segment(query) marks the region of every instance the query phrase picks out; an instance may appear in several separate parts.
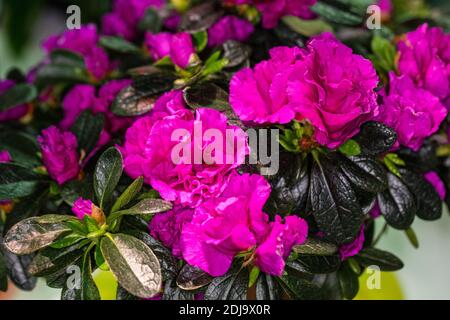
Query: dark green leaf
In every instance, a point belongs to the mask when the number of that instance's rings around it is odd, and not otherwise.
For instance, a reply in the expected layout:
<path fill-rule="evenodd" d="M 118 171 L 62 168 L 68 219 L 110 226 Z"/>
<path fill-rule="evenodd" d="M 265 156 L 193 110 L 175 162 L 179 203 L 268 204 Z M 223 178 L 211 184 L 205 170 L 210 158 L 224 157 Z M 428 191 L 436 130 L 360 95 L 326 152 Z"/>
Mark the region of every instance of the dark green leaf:
<path fill-rule="evenodd" d="M 214 278 L 208 287 L 205 293 L 204 300 L 247 300 L 247 293 L 249 277 L 248 271 L 244 269 L 237 272 L 233 268 L 225 275 L 220 277 Z"/>
<path fill-rule="evenodd" d="M 162 278 L 160 265 L 158 259 L 149 247 L 141 241 L 131 236 L 123 234 L 111 234 L 101 239 L 101 251 L 111 270 L 119 282 L 126 290 L 132 294 L 142 298 L 149 298 L 154 296 L 160 291 L 162 283 Z"/>
<path fill-rule="evenodd" d="M 256 293 L 256 299 L 259 300 L 278 300 L 279 298 L 279 290 L 277 282 L 273 280 L 272 276 L 265 274 L 261 274 L 258 278 L 256 282 L 256 289 L 255 287 Z"/>
<path fill-rule="evenodd" d="M 95 261 L 98 268 L 104 271 L 108 271 L 109 269 L 109 268 L 104 258 L 99 245 L 97 245 L 95 251 Z"/>
<path fill-rule="evenodd" d="M 416 233 L 414 231 L 412 228 L 408 228 L 410 229 L 405 230 L 405 233 L 408 239 L 414 248 L 419 248 L 419 244 Z"/>
<path fill-rule="evenodd" d="M 193 33 L 206 30 L 214 24 L 220 17 L 224 13 L 220 10 L 217 10 L 214 2 L 206 2 L 194 7 L 183 14 L 180 22 L 179 29 L 188 32 Z"/>
<path fill-rule="evenodd" d="M 374 265 L 379 267 L 381 271 L 395 271 L 399 270 L 403 268 L 403 264 L 401 260 L 392 254 L 388 252 L 374 248 L 365 248 L 358 253 L 355 258 L 362 266 L 367 267 Z"/>
<path fill-rule="evenodd" d="M 416 213 L 419 218 L 426 220 L 431 221 L 439 219 L 442 215 L 442 202 L 436 190 L 422 175 L 409 170 L 404 168 L 399 168 L 399 172 L 402 180 L 415 197 L 416 209 L 417 209 Z"/>
<path fill-rule="evenodd" d="M 228 94 L 223 89 L 216 85 L 212 83 L 204 83 L 193 87 L 188 87 L 183 90 L 184 99 L 188 106 L 193 109 L 204 108 L 210 108 L 223 111 L 231 108 L 228 102 Z"/>
<path fill-rule="evenodd" d="M 388 186 L 386 172 L 381 164 L 375 159 L 363 156 L 361 157 L 353 157 L 349 158 L 343 157 L 338 158 L 342 170 L 350 182 L 360 189 L 372 193 L 377 193 L 385 190 Z"/>
<path fill-rule="evenodd" d="M 389 189 L 378 194 L 378 203 L 382 214 L 388 224 L 394 228 L 404 230 L 408 229 L 413 223 L 416 212 L 415 198 L 407 186 L 403 183 L 401 179 L 391 173 L 387 173 Z"/>
<path fill-rule="evenodd" d="M 103 153 L 98 161 L 95 169 L 94 180 L 94 188 L 99 204 L 102 209 L 107 205 L 111 198 L 114 190 L 122 174 L 123 166 L 123 162 L 121 153 L 114 147 L 111 147 Z"/>
<path fill-rule="evenodd" d="M 225 68 L 233 68 L 244 64 L 249 59 L 251 52 L 250 47 L 238 41 L 228 40 L 222 45 L 223 49 L 223 58 L 229 61 Z"/>
<path fill-rule="evenodd" d="M 108 221 L 112 221 L 117 218 L 124 215 L 153 215 L 157 213 L 164 212 L 172 209 L 172 205 L 170 202 L 160 199 L 144 199 L 132 207 L 128 209 L 126 209 L 112 213 L 108 218 Z"/>
<path fill-rule="evenodd" d="M 29 84 L 25 83 L 20 83 L 5 91 L 4 93 L 0 94 L 0 112 L 16 106 L 29 102 L 35 99 L 37 95 L 37 91 L 35 87 Z"/>
<path fill-rule="evenodd" d="M 75 52 L 67 50 L 61 49 L 54 49 L 50 54 L 50 58 L 52 63 L 57 65 L 61 65 L 70 66 L 76 68 L 84 69 L 85 65 L 83 56 Z"/>
<path fill-rule="evenodd" d="M 82 68 L 64 64 L 55 64 L 51 63 L 40 67 L 37 72 L 36 77 L 37 77 L 36 82 L 42 85 L 48 85 L 55 84 L 63 82 L 88 82 L 89 78 L 88 74 L 85 68 Z"/>
<path fill-rule="evenodd" d="M 286 16 L 281 19 L 289 28 L 296 32 L 300 34 L 308 37 L 319 34 L 323 32 L 332 32 L 333 28 L 329 24 L 324 21 L 319 19 L 309 20 L 304 20 L 299 18 L 295 16 Z"/>
<path fill-rule="evenodd" d="M 143 17 L 139 22 L 138 26 L 140 30 L 144 31 L 148 31 L 154 34 L 158 33 L 161 30 L 162 26 L 162 20 L 159 15 L 157 11 L 151 7 L 146 10 L 146 11 Z"/>
<path fill-rule="evenodd" d="M 176 283 L 181 289 L 189 291 L 196 290 L 205 286 L 209 284 L 214 278 L 202 270 L 186 263 L 181 270 L 177 278 Z"/>
<path fill-rule="evenodd" d="M 68 247 L 61 249 L 57 249 L 50 247 L 48 247 L 40 251 L 34 258 L 28 268 L 28 271 L 33 275 L 37 277 L 42 277 L 49 276 L 58 271 L 61 270 L 66 274 L 66 268 L 74 263 L 83 255 L 84 251 L 80 248 L 79 244 L 75 244 Z"/>
<path fill-rule="evenodd" d="M 316 13 L 323 18 L 332 22 L 339 24 L 348 25 L 352 26 L 361 24 L 363 21 L 363 16 L 358 16 L 352 13 L 333 6 L 329 4 L 322 2 L 318 2 L 310 9 Z"/>
<path fill-rule="evenodd" d="M 339 269 L 338 273 L 338 277 L 342 295 L 347 299 L 351 300 L 355 297 L 359 290 L 359 286 L 358 275 L 354 273 L 347 263 L 344 263 L 342 267 Z"/>
<path fill-rule="evenodd" d="M 88 230 L 89 233 L 97 232 L 99 229 L 99 227 L 96 221 L 90 215 L 86 215 L 83 217 L 83 221 Z"/>
<path fill-rule="evenodd" d="M 277 279 L 286 293 L 291 299 L 298 300 L 320 300 L 324 298 L 323 293 L 320 287 L 309 281 L 299 277 L 295 277 L 290 275 L 285 275 Z"/>
<path fill-rule="evenodd" d="M 336 254 L 334 255 L 321 256 L 311 255 L 299 255 L 295 261 L 288 262 L 287 265 L 300 272 L 305 272 L 315 274 L 321 274 L 330 273 L 334 272 L 338 270 L 341 263 L 340 256 Z"/>
<path fill-rule="evenodd" d="M 86 238 L 82 235 L 81 235 L 74 233 L 72 233 L 67 235 L 62 238 L 57 240 L 51 244 L 51 247 L 57 249 L 59 249 L 67 247 L 72 245 Z"/>
<path fill-rule="evenodd" d="M 350 183 L 342 172 L 334 165 L 334 161 L 327 159 L 325 155 L 324 157 L 315 160 L 312 168 L 309 193 L 310 201 L 314 217 L 320 230 L 324 232 L 329 239 L 339 244 L 351 242 L 356 236 L 360 230 L 363 217 L 363 213 L 355 194 Z"/>
<path fill-rule="evenodd" d="M 123 208 L 124 207 L 131 201 L 135 198 L 142 188 L 143 184 L 143 177 L 140 177 L 135 180 L 134 180 L 132 184 L 128 186 L 126 190 L 121 194 L 114 204 L 111 210 L 111 212 L 115 212 Z"/>
<path fill-rule="evenodd" d="M 186 291 L 178 287 L 173 279 L 172 279 L 165 283 L 164 287 L 164 291 L 163 295 L 162 300 L 195 300 L 195 296 L 194 292 L 190 291 Z"/>
<path fill-rule="evenodd" d="M 63 199 L 69 206 L 73 206 L 74 201 L 81 197 L 81 198 L 86 199 L 94 199 L 95 193 L 92 184 L 92 176 L 88 175 L 82 180 L 73 180 L 66 183 L 60 188 L 61 192 L 60 193 Z"/>
<path fill-rule="evenodd" d="M 306 242 L 305 243 L 301 245 L 297 245 L 293 247 L 293 252 L 297 253 L 298 254 L 321 255 L 332 255 L 336 253 L 338 249 L 338 247 L 332 243 L 313 238 L 308 238 Z"/>
<path fill-rule="evenodd" d="M 86 225 L 79 220 L 78 219 L 76 220 L 70 220 L 64 223 L 74 232 L 82 235 L 86 235 L 90 232 L 89 231 Z"/>
<path fill-rule="evenodd" d="M 102 36 L 99 41 L 99 44 L 103 47 L 110 50 L 122 53 L 138 53 L 140 49 L 137 46 L 130 42 L 120 37 L 110 36 Z"/>
<path fill-rule="evenodd" d="M 14 131 L 7 131 L 2 129 L 2 132 L 0 132 L 0 150 L 7 150 L 10 154 L 13 161 L 27 167 L 33 168 L 42 164 L 37 156 L 37 154 L 40 150 L 35 138 L 27 133 Z"/>
<path fill-rule="evenodd" d="M 90 111 L 84 111 L 77 119 L 71 128 L 71 130 L 77 138 L 78 144 L 78 149 L 83 150 L 87 154 L 94 149 L 95 145 L 96 146 L 104 126 L 104 118 L 102 114 L 93 115 Z"/>
<path fill-rule="evenodd" d="M 99 300 L 101 299 L 99 291 L 94 281 L 92 276 L 91 257 L 88 250 L 85 255 L 83 262 L 82 276 L 81 287 L 81 300 Z"/>
<path fill-rule="evenodd" d="M 139 300 L 139 298 L 131 294 L 127 291 L 119 284 L 118 284 L 116 296 L 116 300 Z"/>
<path fill-rule="evenodd" d="M 50 245 L 60 236 L 64 233 L 70 230 L 64 222 L 69 219 L 74 218 L 69 216 L 53 215 L 46 215 L 48 216 L 37 217 L 33 217 L 23 220 L 12 227 L 7 233 L 4 240 L 5 247 L 15 254 L 28 254 Z"/>
<path fill-rule="evenodd" d="M 373 155 L 378 155 L 382 153 L 388 152 L 397 140 L 397 136 L 394 130 L 388 127 L 383 124 L 375 122 L 367 122 L 361 126 L 361 130 L 359 134 L 354 138 L 358 143 L 360 145 L 362 154 Z"/>
<path fill-rule="evenodd" d="M 35 193 L 40 190 L 41 190 L 45 181 L 44 182 L 41 176 L 33 172 L 28 168 L 17 165 L 10 163 L 0 163 L 0 200 L 12 199 L 17 198 L 28 196 Z"/>

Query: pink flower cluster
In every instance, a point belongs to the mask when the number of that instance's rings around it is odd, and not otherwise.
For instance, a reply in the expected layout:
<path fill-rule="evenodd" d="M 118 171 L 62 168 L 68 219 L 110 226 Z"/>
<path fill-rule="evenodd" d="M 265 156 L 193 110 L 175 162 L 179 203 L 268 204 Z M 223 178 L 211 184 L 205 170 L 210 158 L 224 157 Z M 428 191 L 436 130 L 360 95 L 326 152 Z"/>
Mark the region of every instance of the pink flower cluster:
<path fill-rule="evenodd" d="M 137 26 L 139 22 L 143 17 L 147 9 L 152 7 L 155 8 L 160 8 L 165 4 L 165 0 L 114 0 L 113 11 L 104 15 L 102 18 L 102 32 L 106 35 L 120 36 L 128 40 L 133 40 L 137 34 Z"/>
<path fill-rule="evenodd" d="M 44 49 L 49 53 L 54 50 L 59 49 L 69 50 L 82 55 L 88 71 L 97 80 L 101 80 L 111 71 L 113 67 L 105 50 L 98 45 L 99 37 L 96 26 L 93 24 L 89 24 L 78 29 L 69 30 L 59 35 L 52 36 L 46 39 L 43 44 Z"/>
<path fill-rule="evenodd" d="M 306 241 L 308 230 L 307 222 L 296 216 L 289 216 L 283 219 L 279 216 L 275 216 L 275 221 L 269 222 L 268 217 L 262 210 L 271 190 L 269 184 L 262 176 L 245 174 L 240 175 L 234 172 L 221 195 L 206 201 L 194 209 L 177 207 L 170 212 L 159 214 L 151 221 L 149 226 L 151 234 L 159 239 L 167 246 L 171 248 L 174 255 L 185 259 L 188 263 L 201 269 L 214 276 L 220 276 L 227 272 L 235 256 L 240 253 L 247 252 L 256 266 L 266 273 L 280 276 L 284 270 L 285 262 L 294 245 L 301 244 Z"/>
<path fill-rule="evenodd" d="M 360 125 L 378 115 L 377 95 L 374 91 L 378 84 L 378 77 L 370 61 L 359 55 L 353 54 L 352 50 L 337 40 L 332 34 L 324 33 L 310 41 L 305 49 L 296 48 L 278 47 L 271 50 L 271 59 L 257 64 L 254 69 L 245 68 L 234 75 L 230 83 L 230 102 L 234 110 L 241 120 L 263 124 L 272 123 L 287 123 L 294 119 L 309 121 L 315 129 L 314 138 L 320 144 L 332 149 L 337 147 L 359 132 Z"/>
<path fill-rule="evenodd" d="M 194 57 L 195 50 L 190 33 L 182 32 L 175 34 L 168 32 L 161 32 L 157 34 L 146 33 L 145 38 L 145 43 L 153 60 L 156 61 L 168 56 L 174 64 L 183 69 L 189 65 Z"/>
<path fill-rule="evenodd" d="M 229 40 L 233 40 L 243 42 L 247 40 L 255 30 L 253 24 L 246 20 L 230 15 L 223 17 L 212 26 L 208 30 L 208 46 L 212 47 L 220 45 Z"/>

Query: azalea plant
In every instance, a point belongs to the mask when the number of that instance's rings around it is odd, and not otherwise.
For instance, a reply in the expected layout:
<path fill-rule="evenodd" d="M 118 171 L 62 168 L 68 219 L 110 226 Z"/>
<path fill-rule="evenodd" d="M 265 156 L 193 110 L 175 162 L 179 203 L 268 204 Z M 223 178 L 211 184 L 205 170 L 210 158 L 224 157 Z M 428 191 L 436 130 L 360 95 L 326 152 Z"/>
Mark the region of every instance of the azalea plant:
<path fill-rule="evenodd" d="M 411 226 L 415 219 L 439 220 L 448 197 L 450 144 L 447 131 L 450 102 L 450 37 L 444 8 L 417 1 L 329 0 L 233 0 L 201 1 L 115 0 L 99 25 L 86 24 L 44 40 L 45 59 L 25 74 L 13 68 L 0 83 L 0 290 L 7 290 L 8 279 L 21 289 L 33 290 L 38 276 L 44 278 L 49 287 L 62 289 L 61 299 L 101 299 L 92 274 L 97 269 L 111 271 L 118 283 L 117 299 L 353 299 L 359 291 L 359 278 L 368 267 L 391 272 L 403 268 L 400 258 L 376 246 L 387 229 L 402 231 L 416 248 L 419 242 Z M 271 160 L 279 162 L 278 170 L 268 172 L 269 162 L 253 158 L 264 149 Z M 370 7 L 381 21 L 378 28 L 369 27 Z M 268 131 L 278 133 L 268 150 Z M 80 279 L 71 280 L 73 268 L 79 270 Z"/>

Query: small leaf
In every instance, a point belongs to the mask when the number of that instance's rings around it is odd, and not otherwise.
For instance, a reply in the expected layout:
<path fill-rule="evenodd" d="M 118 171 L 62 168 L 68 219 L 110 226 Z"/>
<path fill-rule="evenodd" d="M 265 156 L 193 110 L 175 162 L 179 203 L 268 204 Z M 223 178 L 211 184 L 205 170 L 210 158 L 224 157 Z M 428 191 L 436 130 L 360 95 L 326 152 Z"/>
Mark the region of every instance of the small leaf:
<path fill-rule="evenodd" d="M 99 230 L 100 230 L 98 225 L 96 221 L 89 215 L 85 215 L 83 218 L 84 223 L 87 228 L 89 233 L 93 233 L 98 231 Z"/>
<path fill-rule="evenodd" d="M 109 268 L 105 260 L 101 251 L 100 245 L 97 245 L 95 251 L 95 260 L 97 267 L 101 270 L 105 271 L 109 271 Z"/>
<path fill-rule="evenodd" d="M 258 267 L 254 266 L 253 266 L 250 272 L 249 279 L 248 287 L 250 288 L 254 286 L 260 274 L 260 269 Z"/>
<path fill-rule="evenodd" d="M 100 294 L 98 289 L 94 281 L 92 276 L 91 257 L 88 250 L 84 256 L 82 273 L 81 290 L 81 300 L 101 300 Z"/>
<path fill-rule="evenodd" d="M 116 219 L 121 216 L 126 215 L 153 215 L 156 213 L 164 212 L 173 208 L 171 203 L 161 199 L 144 199 L 134 206 L 128 209 L 123 210 L 112 213 L 108 218 L 108 223 Z"/>
<path fill-rule="evenodd" d="M 102 36 L 101 38 L 100 36 L 99 44 L 103 47 L 110 50 L 122 53 L 139 53 L 139 48 L 132 43 L 120 37 L 110 36 Z"/>
<path fill-rule="evenodd" d="M 346 261 L 337 273 L 340 287 L 342 294 L 345 298 L 350 300 L 354 298 L 357 294 L 359 290 L 359 286 L 358 275 L 354 273 L 350 267 Z"/>
<path fill-rule="evenodd" d="M 29 169 L 12 163 L 0 163 L 0 200 L 4 200 L 18 198 L 28 196 L 41 190 L 45 182 L 41 176 L 33 172 Z"/>
<path fill-rule="evenodd" d="M 221 111 L 227 110 L 231 108 L 228 102 L 228 94 L 223 89 L 216 85 L 212 83 L 205 83 L 192 87 L 188 87 L 183 90 L 183 95 L 184 99 L 188 106 L 193 109 L 204 108 L 210 108 Z"/>
<path fill-rule="evenodd" d="M 281 19 L 289 28 L 296 32 L 300 34 L 308 37 L 319 34 L 323 32 L 332 32 L 333 28 L 329 24 L 324 21 L 319 19 L 311 20 L 304 20 L 299 18 L 295 16 L 286 16 Z"/>
<path fill-rule="evenodd" d="M 374 265 L 379 267 L 381 271 L 395 271 L 399 270 L 403 268 L 403 264 L 401 260 L 392 254 L 388 252 L 374 248 L 365 248 L 358 253 L 355 258 L 362 266 L 367 267 Z"/>
<path fill-rule="evenodd" d="M 152 250 L 141 241 L 131 236 L 123 234 L 111 234 L 101 239 L 101 251 L 111 270 L 119 282 L 127 291 L 136 296 L 143 298 L 149 298 L 155 296 L 161 290 L 162 282 L 161 270 L 159 262 Z"/>
<path fill-rule="evenodd" d="M 0 95 L 0 112 L 11 108 L 31 101 L 35 99 L 37 95 L 37 91 L 35 87 L 29 84 L 25 83 L 20 83 L 7 90 Z"/>
<path fill-rule="evenodd" d="M 414 248 L 419 248 L 419 243 L 416 234 L 412 228 L 411 227 L 406 230 L 405 229 L 405 233 L 408 239 Z"/>
<path fill-rule="evenodd" d="M 193 41 L 196 48 L 196 52 L 201 52 L 206 48 L 208 41 L 208 33 L 205 31 L 200 31 L 193 34 L 192 35 Z"/>
<path fill-rule="evenodd" d="M 82 240 L 83 239 L 85 239 L 85 237 L 81 235 L 73 233 L 72 233 L 68 235 L 63 237 L 63 238 L 56 241 L 51 244 L 51 247 L 57 249 L 59 249 L 67 247 L 72 245 Z"/>
<path fill-rule="evenodd" d="M 104 126 L 104 118 L 102 114 L 93 115 L 90 111 L 85 111 L 80 114 L 75 122 L 71 128 L 71 130 L 77 138 L 78 143 L 78 147 L 80 150 L 84 150 L 86 154 L 93 150 L 97 143 L 99 139 Z"/>
<path fill-rule="evenodd" d="M 86 235 L 90 232 L 89 231 L 86 225 L 81 222 L 81 221 L 77 219 L 78 220 L 70 220 L 64 223 L 74 232 L 82 235 Z"/>
<path fill-rule="evenodd" d="M 176 282 L 178 286 L 182 289 L 187 291 L 196 290 L 205 286 L 209 284 L 213 279 L 209 274 L 198 268 L 190 265 L 186 263 L 181 270 L 177 278 Z"/>
<path fill-rule="evenodd" d="M 292 250 L 296 253 L 299 254 L 322 255 L 332 255 L 336 253 L 338 249 L 338 247 L 332 243 L 320 240 L 313 238 L 308 238 L 306 242 L 303 244 L 294 246 Z"/>
<path fill-rule="evenodd" d="M 229 61 L 225 68 L 234 68 L 244 64 L 250 58 L 251 52 L 250 47 L 238 41 L 228 40 L 222 45 L 223 49 L 223 59 Z"/>
<path fill-rule="evenodd" d="M 361 150 L 359 144 L 354 140 L 351 139 L 347 141 L 344 144 L 339 147 L 339 151 L 345 155 L 350 157 L 351 156 L 358 156 L 361 152 Z"/>
<path fill-rule="evenodd" d="M 138 28 L 143 31 L 148 31 L 155 34 L 159 32 L 160 32 L 161 29 L 163 24 L 162 20 L 158 13 L 154 8 L 150 7 L 145 11 L 143 18 L 139 21 Z"/>
<path fill-rule="evenodd" d="M 369 155 L 378 155 L 389 151 L 396 141 L 397 139 L 397 135 L 394 130 L 390 128 L 383 124 L 375 122 L 367 122 L 361 126 L 361 131 L 354 139 L 360 146 L 362 154 Z"/>
<path fill-rule="evenodd" d="M 114 147 L 111 147 L 103 153 L 98 161 L 95 169 L 94 180 L 94 187 L 97 198 L 102 209 L 107 205 L 111 198 L 113 192 L 116 187 L 119 180 L 122 174 L 123 166 L 123 162 L 121 153 Z"/>
<path fill-rule="evenodd" d="M 135 180 L 134 180 L 132 184 L 128 186 L 126 190 L 121 194 L 114 204 L 111 210 L 111 212 L 115 212 L 119 210 L 125 206 L 131 201 L 135 198 L 142 188 L 143 184 L 143 177 L 140 177 Z"/>
<path fill-rule="evenodd" d="M 8 250 L 19 255 L 32 253 L 51 244 L 60 236 L 64 233 L 70 230 L 63 221 L 73 218 L 69 216 L 51 215 L 39 217 L 33 217 L 23 220 L 12 227 L 7 233 L 4 239 L 4 243 Z"/>

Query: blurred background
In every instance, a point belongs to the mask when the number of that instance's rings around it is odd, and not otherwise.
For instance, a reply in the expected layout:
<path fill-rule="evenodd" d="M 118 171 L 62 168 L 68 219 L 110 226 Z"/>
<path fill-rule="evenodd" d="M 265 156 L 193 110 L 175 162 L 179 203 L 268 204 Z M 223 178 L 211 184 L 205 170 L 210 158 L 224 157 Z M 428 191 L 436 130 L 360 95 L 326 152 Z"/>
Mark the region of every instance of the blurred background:
<path fill-rule="evenodd" d="M 381 277 L 381 290 L 368 290 L 365 284 L 367 277 L 362 277 L 360 281 L 361 291 L 357 298 L 362 299 L 450 299 L 450 215 L 446 207 L 442 219 L 434 222 L 427 222 L 416 219 L 413 228 L 417 235 L 420 245 L 418 249 L 413 248 L 404 232 L 389 229 L 380 242 L 378 247 L 387 249 L 395 254 L 403 260 L 405 266 L 401 271 L 394 273 L 383 273 Z M 66 8 L 72 4 L 80 5 L 82 22 L 97 22 L 101 14 L 108 11 L 111 5 L 110 0 L 86 0 L 82 1 L 50 0 L 0 0 L 0 78 L 4 78 L 8 70 L 14 66 L 25 72 L 41 60 L 44 56 L 40 46 L 43 39 L 50 35 L 64 31 L 66 27 Z M 0 292 L 0 299 L 59 299 L 60 294 L 59 290 L 47 288 L 44 281 L 40 281 L 35 289 L 31 292 L 20 291 L 11 284 L 7 293 Z M 116 284 L 111 274 L 107 272 L 98 272 L 95 279 L 101 291 L 102 299 L 115 299 Z M 396 1 L 415 5 L 422 10 L 426 4 L 446 3 L 446 8 L 450 7 L 450 1 L 437 0 L 431 1 L 405 0 L 407 1 Z M 377 230 L 381 229 L 383 225 L 382 217 L 377 222 Z M 417 15 L 427 14 L 422 11 Z"/>

